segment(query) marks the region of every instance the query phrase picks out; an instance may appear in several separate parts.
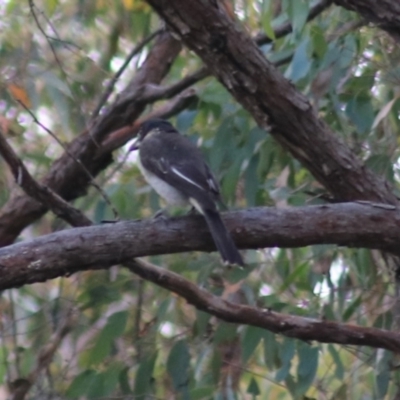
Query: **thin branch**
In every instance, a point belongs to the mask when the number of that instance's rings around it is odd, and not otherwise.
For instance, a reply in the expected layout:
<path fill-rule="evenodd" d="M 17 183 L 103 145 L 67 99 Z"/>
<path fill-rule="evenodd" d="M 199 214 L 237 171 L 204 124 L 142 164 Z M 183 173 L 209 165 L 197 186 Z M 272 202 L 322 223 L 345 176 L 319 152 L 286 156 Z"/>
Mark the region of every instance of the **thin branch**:
<path fill-rule="evenodd" d="M 105 90 L 93 112 L 91 118 L 93 119 L 97 117 L 99 113 L 102 108 L 106 103 L 111 94 L 116 83 L 125 70 L 129 65 L 131 61 L 144 47 L 146 45 L 154 38 L 162 32 L 162 28 L 152 33 L 137 44 L 126 58 L 122 65 L 109 82 Z"/>
<path fill-rule="evenodd" d="M 81 160 L 75 157 L 75 156 L 63 142 L 48 128 L 39 121 L 34 113 L 21 101 L 17 100 L 21 105 L 29 114 L 33 119 L 34 122 L 48 133 L 63 149 L 66 154 L 73 160 L 78 164 L 83 173 L 87 176 L 89 180 L 91 185 L 98 191 L 112 211 L 114 215 L 115 220 L 119 219 L 118 215 L 118 211 L 116 209 L 113 205 L 109 197 L 105 192 L 96 182 L 93 176 L 90 172 L 81 161 Z"/>
<path fill-rule="evenodd" d="M 9 166 L 17 184 L 30 196 L 43 204 L 55 213 L 59 217 L 63 219 L 73 226 L 87 226 L 91 225 L 91 221 L 79 210 L 75 208 L 46 186 L 40 184 L 32 177 L 22 161 L 7 142 L 0 128 L 0 153 Z"/>
<path fill-rule="evenodd" d="M 177 95 L 191 86 L 197 83 L 210 75 L 209 71 L 204 66 L 199 69 L 193 73 L 188 75 L 180 80 L 168 86 L 150 85 L 146 85 L 143 89 L 143 97 L 142 101 L 150 103 L 163 99 L 167 99 Z"/>
<path fill-rule="evenodd" d="M 68 75 L 64 69 L 62 63 L 57 54 L 57 52 L 51 41 L 49 36 L 47 34 L 44 29 L 41 25 L 37 15 L 36 16 L 35 8 L 37 8 L 33 0 L 29 0 L 29 5 L 31 13 L 39 30 L 45 38 L 50 48 L 56 62 L 64 78 L 70 92 L 76 104 L 79 104 L 78 100 L 75 96 L 71 86 L 68 79 Z M 55 32 L 57 36 L 59 36 L 57 32 L 52 24 L 50 24 L 51 28 Z M 45 14 L 41 11 L 42 15 Z M 44 18 L 48 21 L 47 17 Z"/>
<path fill-rule="evenodd" d="M 190 88 L 168 102 L 150 112 L 146 117 L 137 119 L 134 124 L 125 126 L 113 132 L 106 137 L 105 141 L 101 143 L 101 146 L 97 154 L 97 158 L 121 147 L 134 137 L 136 136 L 139 127 L 141 123 L 150 118 L 170 118 L 195 103 L 198 99 L 197 95 L 194 89 Z"/>
<path fill-rule="evenodd" d="M 141 361 L 142 355 L 142 344 L 140 341 L 141 326 L 142 318 L 142 310 L 144 302 L 144 297 L 145 291 L 144 293 L 145 280 L 138 278 L 135 283 L 137 284 L 136 291 L 137 292 L 136 307 L 134 319 L 134 324 L 133 343 L 135 343 L 136 351 L 136 358 L 138 364 Z M 139 265 L 141 265 L 141 261 L 138 260 Z"/>
<path fill-rule="evenodd" d="M 11 325 L 11 330 L 13 346 L 14 353 L 15 359 L 15 369 L 17 374 L 20 374 L 21 370 L 21 364 L 20 355 L 17 336 L 18 336 L 17 326 L 17 322 L 15 312 L 15 303 L 14 299 L 13 292 L 11 289 L 8 294 L 9 300 L 10 321 Z"/>
<path fill-rule="evenodd" d="M 333 0 L 322 0 L 311 8 L 307 17 L 307 23 L 314 19 L 319 15 L 333 3 Z M 274 33 L 275 39 L 281 38 L 293 32 L 293 28 L 291 22 L 285 22 L 275 29 L 274 28 Z M 260 46 L 273 42 L 274 40 L 266 35 L 265 33 L 260 33 L 254 37 L 254 41 Z"/>
<path fill-rule="evenodd" d="M 12 395 L 11 400 L 24 400 L 28 392 L 37 380 L 42 371 L 47 369 L 53 359 L 55 353 L 60 346 L 65 337 L 72 329 L 74 325 L 73 310 L 70 308 L 60 328 L 53 334 L 48 343 L 39 350 L 35 367 L 26 378 L 22 378 L 16 379 L 17 383 L 13 385 Z"/>
<path fill-rule="evenodd" d="M 334 343 L 346 345 L 368 346 L 376 348 L 384 348 L 400 354 L 400 334 L 385 330 L 374 328 L 368 328 L 359 326 L 278 313 L 270 309 L 266 309 L 233 303 L 223 299 L 201 288 L 177 274 L 164 268 L 160 268 L 140 259 L 140 262 L 132 262 L 127 265 L 128 269 L 139 276 L 181 296 L 198 309 L 206 312 L 228 322 L 256 326 L 293 338 L 309 341 L 315 341 L 323 343 Z"/>
<path fill-rule="evenodd" d="M 73 47 L 78 50 L 83 50 L 83 48 L 75 43 L 73 42 L 62 39 L 57 30 L 55 26 L 51 20 L 46 14 L 46 13 L 40 10 L 32 3 L 38 10 L 41 15 L 44 19 L 53 32 L 55 36 L 56 37 L 52 37 L 46 33 L 45 33 L 43 29 L 41 29 L 41 25 L 38 22 L 38 20 L 35 21 L 39 29 L 46 38 L 48 40 L 52 40 L 56 42 L 58 42 L 62 44 L 66 47 Z M 32 6 L 31 9 L 32 11 Z"/>
<path fill-rule="evenodd" d="M 45 31 L 43 27 L 42 27 L 38 18 L 35 11 L 36 5 L 35 5 L 33 0 L 29 0 L 29 5 L 31 13 L 35 21 L 36 25 L 48 43 L 55 60 L 58 65 L 64 76 L 67 76 L 59 59 L 55 49 L 53 45 L 49 40 L 48 36 Z"/>

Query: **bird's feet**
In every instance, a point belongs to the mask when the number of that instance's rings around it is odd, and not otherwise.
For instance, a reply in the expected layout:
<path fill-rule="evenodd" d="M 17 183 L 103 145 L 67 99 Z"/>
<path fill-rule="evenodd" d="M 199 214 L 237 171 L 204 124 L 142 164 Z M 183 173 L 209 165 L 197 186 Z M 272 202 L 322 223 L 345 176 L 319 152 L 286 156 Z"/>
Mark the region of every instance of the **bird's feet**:
<path fill-rule="evenodd" d="M 113 220 L 101 220 L 101 224 L 111 224 L 120 222 L 120 220 L 119 219 L 115 219 Z"/>
<path fill-rule="evenodd" d="M 167 213 L 164 209 L 161 209 L 159 210 L 154 214 L 152 218 L 155 219 L 157 219 L 164 220 L 168 218 L 168 214 Z"/>

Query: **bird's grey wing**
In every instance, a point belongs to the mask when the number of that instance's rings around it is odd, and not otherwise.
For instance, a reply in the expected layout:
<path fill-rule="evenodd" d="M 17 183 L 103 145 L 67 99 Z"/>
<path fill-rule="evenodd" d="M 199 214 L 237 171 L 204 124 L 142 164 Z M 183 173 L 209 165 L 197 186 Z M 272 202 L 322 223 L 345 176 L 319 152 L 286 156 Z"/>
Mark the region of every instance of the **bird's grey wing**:
<path fill-rule="evenodd" d="M 146 159 L 142 161 L 144 167 L 150 170 L 158 177 L 170 185 L 182 192 L 184 196 L 195 199 L 208 207 L 215 208 L 215 201 L 219 201 L 219 188 L 217 183 L 207 165 L 202 160 L 202 163 L 195 162 L 185 159 L 173 162 L 164 157 L 157 159 Z"/>

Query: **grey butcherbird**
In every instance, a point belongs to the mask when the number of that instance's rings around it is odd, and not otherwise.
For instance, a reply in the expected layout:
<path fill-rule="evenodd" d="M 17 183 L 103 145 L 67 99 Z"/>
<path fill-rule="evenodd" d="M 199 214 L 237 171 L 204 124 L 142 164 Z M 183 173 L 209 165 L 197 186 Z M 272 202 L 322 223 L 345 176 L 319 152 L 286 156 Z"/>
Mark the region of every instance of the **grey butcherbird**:
<path fill-rule="evenodd" d="M 217 204 L 220 200 L 219 186 L 204 159 L 199 149 L 187 138 L 181 135 L 168 121 L 154 118 L 143 122 L 139 128 L 137 139 L 129 150 L 139 150 L 139 167 L 144 177 L 160 196 L 164 198 L 169 204 L 182 206 L 190 204 L 205 218 L 216 246 L 225 264 L 243 266 L 244 262 L 223 222 L 217 209 Z"/>

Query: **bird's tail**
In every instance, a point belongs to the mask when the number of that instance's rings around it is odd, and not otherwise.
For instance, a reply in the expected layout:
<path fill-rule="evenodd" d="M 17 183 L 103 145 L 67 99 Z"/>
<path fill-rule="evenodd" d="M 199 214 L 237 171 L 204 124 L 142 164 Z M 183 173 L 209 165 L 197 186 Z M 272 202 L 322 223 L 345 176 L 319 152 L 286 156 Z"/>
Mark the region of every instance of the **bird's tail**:
<path fill-rule="evenodd" d="M 206 210 L 203 214 L 205 218 L 212 236 L 215 244 L 217 248 L 221 255 L 222 259 L 225 264 L 231 265 L 235 265 L 244 266 L 243 260 L 237 248 L 225 226 L 218 212 L 213 210 Z"/>

